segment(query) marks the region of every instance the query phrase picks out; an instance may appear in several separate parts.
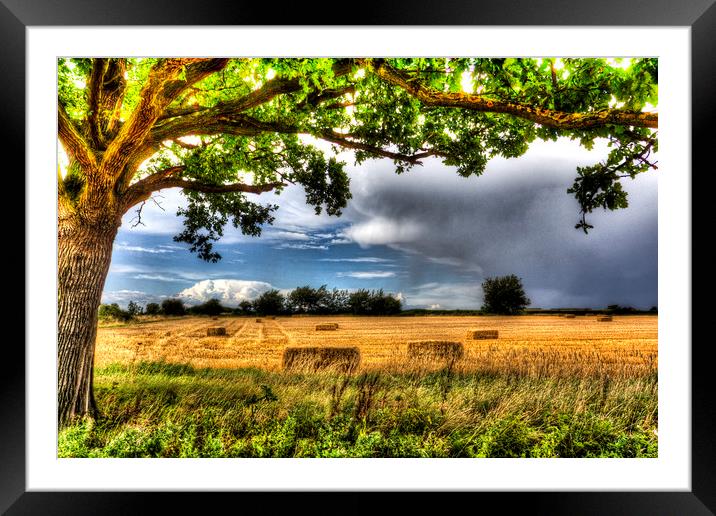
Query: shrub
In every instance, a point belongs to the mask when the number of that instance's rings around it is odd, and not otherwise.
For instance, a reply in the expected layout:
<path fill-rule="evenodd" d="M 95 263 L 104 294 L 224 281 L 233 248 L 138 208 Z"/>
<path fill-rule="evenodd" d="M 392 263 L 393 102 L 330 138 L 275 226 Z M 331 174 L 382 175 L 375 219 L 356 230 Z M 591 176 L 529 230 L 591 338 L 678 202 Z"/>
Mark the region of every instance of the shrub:
<path fill-rule="evenodd" d="M 195 306 L 190 308 L 189 312 L 193 314 L 215 316 L 229 310 L 221 305 L 220 301 L 213 298 L 200 305 Z"/>
<path fill-rule="evenodd" d="M 162 310 L 165 315 L 175 315 L 180 316 L 186 314 L 186 310 L 183 303 L 180 299 L 172 298 L 174 299 L 165 299 L 162 303 Z"/>
<path fill-rule="evenodd" d="M 144 313 L 147 315 L 159 315 L 161 312 L 161 308 L 159 304 L 155 303 L 148 303 L 145 308 Z"/>
<path fill-rule="evenodd" d="M 122 310 L 116 302 L 111 304 L 103 304 L 99 306 L 98 312 L 98 316 L 100 320 L 111 320 L 126 321 L 131 320 L 133 316 L 127 311 Z"/>

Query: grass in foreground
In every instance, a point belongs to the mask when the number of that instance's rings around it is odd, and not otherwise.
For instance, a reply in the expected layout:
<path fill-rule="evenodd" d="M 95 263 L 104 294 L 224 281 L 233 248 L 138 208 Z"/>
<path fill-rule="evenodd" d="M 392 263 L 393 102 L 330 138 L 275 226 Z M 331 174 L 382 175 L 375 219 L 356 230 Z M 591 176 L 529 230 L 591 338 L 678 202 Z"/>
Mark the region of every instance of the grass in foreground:
<path fill-rule="evenodd" d="M 95 389 L 103 416 L 94 421 L 82 421 L 59 434 L 59 457 L 657 457 L 657 374 L 635 377 L 611 377 L 607 375 L 542 377 L 461 370 L 448 366 L 435 370 L 397 371 L 372 371 L 350 376 L 333 373 L 286 373 L 254 368 L 224 369 L 196 369 L 188 365 L 143 361 L 133 365 L 110 365 L 96 371 Z"/>

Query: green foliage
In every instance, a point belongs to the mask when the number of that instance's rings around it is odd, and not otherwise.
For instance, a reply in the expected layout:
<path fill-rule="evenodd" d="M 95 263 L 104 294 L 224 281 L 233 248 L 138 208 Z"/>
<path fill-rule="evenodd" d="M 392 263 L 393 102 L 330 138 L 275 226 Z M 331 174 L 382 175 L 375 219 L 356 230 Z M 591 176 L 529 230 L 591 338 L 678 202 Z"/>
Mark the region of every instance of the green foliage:
<path fill-rule="evenodd" d="M 176 214 L 184 216 L 184 230 L 173 238 L 176 242 L 190 243 L 189 251 L 197 253 L 201 259 L 211 262 L 216 262 L 221 259 L 221 255 L 213 250 L 213 242 L 223 236 L 223 229 L 230 218 L 234 227 L 240 228 L 243 234 L 254 236 L 261 236 L 261 224 L 272 223 L 274 219 L 271 213 L 278 207 L 274 205 L 263 206 L 246 200 L 244 195 L 239 193 L 219 194 L 209 194 L 197 192 L 185 191 L 188 202 L 187 208 L 179 208 Z"/>
<path fill-rule="evenodd" d="M 131 317 L 142 314 L 143 312 L 141 305 L 131 300 L 128 304 L 127 308 L 127 312 L 130 316 Z"/>
<path fill-rule="evenodd" d="M 180 299 L 166 299 L 162 301 L 161 307 L 163 315 L 176 316 L 186 315 L 186 310 L 183 303 Z"/>
<path fill-rule="evenodd" d="M 179 95 L 168 108 L 200 113 L 240 103 L 260 88 L 275 84 L 286 88 L 281 92 L 238 112 L 213 117 L 204 126 L 177 133 L 167 130 L 184 119 L 167 117 L 157 122 L 170 136 L 136 175 L 136 179 L 179 165 L 184 168 L 173 177 L 216 187 L 238 182 L 256 185 L 296 184 L 303 187 L 308 205 L 337 217 L 351 197 L 345 164 L 312 144 L 304 135 L 330 142 L 339 150 L 341 142 L 354 150 L 357 164 L 393 153 L 395 172 L 403 173 L 420 162 L 408 157 L 425 154 L 434 156 L 463 176 L 480 175 L 493 157 L 520 157 L 536 139 L 553 140 L 565 136 L 590 149 L 598 139 L 607 139 L 612 150 L 603 162 L 578 168 L 573 186 L 568 190 L 579 203 L 581 217 L 576 227 L 586 231 L 592 227 L 585 218 L 596 209 L 616 210 L 629 206 L 622 181 L 657 167 L 650 156 L 659 146 L 653 129 L 609 124 L 591 129 L 555 129 L 507 114 L 424 105 L 404 90 L 359 67 L 357 61 L 329 58 L 232 58 L 222 71 L 207 76 Z M 636 113 L 658 104 L 658 59 L 650 58 L 617 59 L 583 58 L 420 58 L 389 58 L 382 61 L 407 77 L 408 82 L 418 81 L 440 92 L 471 93 L 484 99 L 572 113 L 598 113 L 613 107 Z M 239 192 L 207 193 L 184 189 L 189 204 L 177 212 L 184 218 L 184 230 L 175 237 L 203 260 L 214 262 L 222 257 L 212 247 L 229 222 L 247 235 L 259 236 L 263 225 L 272 223 L 275 205 L 255 203 Z M 85 58 L 58 59 L 58 101 L 78 127 L 84 127 L 89 108 L 88 83 L 93 61 Z M 130 58 L 126 60 L 126 85 L 119 115 L 123 121 L 130 118 L 157 58 Z M 70 199 L 78 199 L 86 187 L 86 179 L 72 162 L 62 184 Z M 186 146 L 175 138 L 191 135 L 200 142 Z M 178 79 L 187 77 L 185 69 Z"/>
<path fill-rule="evenodd" d="M 145 314 L 148 315 L 157 315 L 161 314 L 161 308 L 159 304 L 157 303 L 148 303 L 145 308 Z"/>
<path fill-rule="evenodd" d="M 274 289 L 263 293 L 252 303 L 253 311 L 260 315 L 277 315 L 283 313 L 285 308 L 285 297 L 278 290 Z"/>
<path fill-rule="evenodd" d="M 626 315 L 638 313 L 638 311 L 636 308 L 628 306 L 621 306 L 617 304 L 612 305 L 608 305 L 606 310 L 608 314 L 609 313 L 619 315 Z"/>
<path fill-rule="evenodd" d="M 385 294 L 382 289 L 369 291 L 365 289 L 360 289 L 349 294 L 348 299 L 348 311 L 355 315 L 394 315 L 400 313 L 401 309 L 402 303 L 399 299 L 389 294 Z"/>
<path fill-rule="evenodd" d="M 95 387 L 104 415 L 94 421 L 84 419 L 60 431 L 58 441 L 59 457 L 557 457 L 657 457 L 658 443 L 654 429 L 657 406 L 655 378 L 621 379 L 611 385 L 607 403 L 603 403 L 603 378 L 528 378 L 489 377 L 476 373 L 457 373 L 445 404 L 439 374 L 399 374 L 384 372 L 348 377 L 331 374 L 302 375 L 251 369 L 197 369 L 184 364 L 142 362 L 132 365 L 114 365 L 97 370 Z M 345 401 L 336 405 L 330 394 L 336 385 L 345 385 Z"/>
<path fill-rule="evenodd" d="M 125 322 L 131 320 L 135 314 L 129 312 L 121 309 L 117 303 L 113 303 L 111 304 L 100 304 L 98 311 L 98 316 L 100 320 L 108 321 L 112 320 Z"/>
<path fill-rule="evenodd" d="M 203 315 L 216 316 L 222 313 L 229 311 L 229 309 L 221 305 L 220 300 L 212 298 L 206 301 L 205 303 L 189 308 L 188 312 L 192 314 Z"/>
<path fill-rule="evenodd" d="M 483 294 L 483 304 L 482 311 L 488 313 L 510 315 L 518 314 L 523 311 L 525 307 L 529 305 L 530 301 L 525 294 L 521 279 L 514 275 L 501 276 L 503 277 L 486 278 L 482 284 Z"/>
<path fill-rule="evenodd" d="M 253 313 L 253 304 L 249 301 L 245 300 L 240 302 L 238 306 L 232 312 L 239 315 L 248 315 Z"/>

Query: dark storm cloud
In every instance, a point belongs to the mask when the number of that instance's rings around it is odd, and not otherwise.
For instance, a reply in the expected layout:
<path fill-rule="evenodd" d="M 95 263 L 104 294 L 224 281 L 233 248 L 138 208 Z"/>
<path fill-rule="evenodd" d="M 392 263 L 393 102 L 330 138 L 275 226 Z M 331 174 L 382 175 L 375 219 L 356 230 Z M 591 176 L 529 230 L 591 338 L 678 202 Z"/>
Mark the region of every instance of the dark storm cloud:
<path fill-rule="evenodd" d="M 600 307 L 613 303 L 645 307 L 657 304 L 657 192 L 656 173 L 643 174 L 635 180 L 626 179 L 624 185 L 629 194 L 630 208 L 616 212 L 594 213 L 589 219 L 596 227 L 587 235 L 573 228 L 578 219 L 578 204 L 566 191 L 573 181 L 577 164 L 593 163 L 599 156 L 580 155 L 567 141 L 562 147 L 555 145 L 517 160 L 499 160 L 492 162 L 483 176 L 464 179 L 434 161 L 401 176 L 395 176 L 388 164 L 380 164 L 353 175 L 354 198 L 346 214 L 353 224 L 344 232 L 361 246 L 386 245 L 405 251 L 409 257 L 405 288 L 410 303 L 410 289 L 419 284 L 442 279 L 438 273 L 426 274 L 426 263 L 440 263 L 461 273 L 467 282 L 489 276 L 515 273 L 522 278 L 534 306 L 547 307 L 569 306 Z"/>

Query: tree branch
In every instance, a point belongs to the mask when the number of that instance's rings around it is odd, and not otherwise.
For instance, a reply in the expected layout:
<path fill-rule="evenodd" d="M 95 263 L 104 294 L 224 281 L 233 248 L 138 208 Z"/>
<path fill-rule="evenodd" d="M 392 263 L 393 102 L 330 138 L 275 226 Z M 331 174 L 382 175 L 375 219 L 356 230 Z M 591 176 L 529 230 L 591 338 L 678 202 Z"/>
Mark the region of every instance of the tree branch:
<path fill-rule="evenodd" d="M 99 124 L 100 102 L 100 98 L 104 75 L 107 69 L 108 63 L 107 59 L 98 58 L 92 60 L 92 66 L 86 88 L 88 92 L 87 121 L 88 136 L 94 143 L 96 148 L 100 146 Z"/>
<path fill-rule="evenodd" d="M 350 139 L 350 135 L 341 134 L 335 131 L 312 132 L 309 130 L 276 122 L 264 122 L 244 114 L 225 115 L 219 118 L 213 118 L 209 112 L 202 112 L 189 117 L 183 117 L 171 123 L 165 124 L 154 130 L 150 140 L 157 142 L 171 140 L 191 134 L 196 135 L 230 134 L 244 136 L 255 136 L 265 133 L 306 134 L 313 136 L 349 149 L 360 150 L 380 156 L 413 164 L 420 164 L 419 159 L 438 154 L 434 152 L 426 152 L 414 155 L 409 155 L 398 153 Z"/>
<path fill-rule="evenodd" d="M 364 143 L 349 139 L 337 132 L 332 131 L 318 134 L 313 134 L 313 136 L 349 149 L 359 150 L 379 156 L 389 158 L 398 161 L 406 162 L 415 165 L 421 165 L 420 160 L 426 157 L 437 155 L 437 152 L 426 152 L 410 155 L 392 152 L 379 147 L 372 146 Z"/>
<path fill-rule="evenodd" d="M 69 158 L 79 163 L 81 167 L 85 172 L 89 173 L 95 169 L 97 164 L 96 158 L 89 145 L 74 123 L 70 118 L 62 104 L 58 102 L 58 136 Z"/>
<path fill-rule="evenodd" d="M 126 70 L 126 59 L 93 59 L 87 86 L 88 92 L 88 112 L 86 120 L 86 131 L 95 148 L 100 149 L 105 148 L 107 141 L 113 136 L 118 127 L 120 112 L 126 84 L 124 74 Z"/>
<path fill-rule="evenodd" d="M 359 59 L 358 62 L 384 81 L 399 87 L 422 102 L 425 106 L 462 108 L 479 112 L 505 113 L 537 123 L 547 127 L 566 130 L 587 129 L 612 125 L 658 128 L 658 114 L 634 112 L 616 109 L 607 109 L 593 112 L 577 113 L 566 112 L 538 107 L 527 104 L 502 100 L 488 99 L 481 95 L 458 92 L 443 92 L 423 84 L 417 78 L 396 69 L 379 59 Z"/>
<path fill-rule="evenodd" d="M 123 171 L 117 179 L 119 184 L 123 186 L 130 181 L 134 171 L 126 166 L 133 158 L 136 153 L 141 151 L 144 145 L 144 141 L 155 123 L 170 103 L 187 87 L 226 66 L 228 59 L 213 59 L 178 58 L 160 60 L 150 71 L 146 82 L 140 93 L 140 100 L 129 119 L 121 128 L 116 137 L 108 147 L 101 165 L 101 171 L 108 180 L 116 179 L 111 174 L 118 170 Z M 185 69 L 185 80 L 175 79 Z"/>
<path fill-rule="evenodd" d="M 281 186 L 287 186 L 282 182 L 276 182 L 259 185 L 252 185 L 241 183 L 234 183 L 226 185 L 209 184 L 177 177 L 177 174 L 184 170 L 185 166 L 181 165 L 168 168 L 153 174 L 131 185 L 123 197 L 124 202 L 123 213 L 138 203 L 145 201 L 151 197 L 152 193 L 163 189 L 177 187 L 189 190 L 207 193 L 218 193 L 241 192 L 258 194 L 270 191 Z"/>
<path fill-rule="evenodd" d="M 278 187 L 287 186 L 284 182 L 277 182 L 258 185 L 252 185 L 241 183 L 234 183 L 226 185 L 221 185 L 207 184 L 201 182 L 169 177 L 161 181 L 156 184 L 156 190 L 175 187 L 179 187 L 188 190 L 206 193 L 220 193 L 239 192 L 259 194 L 271 191 Z"/>

